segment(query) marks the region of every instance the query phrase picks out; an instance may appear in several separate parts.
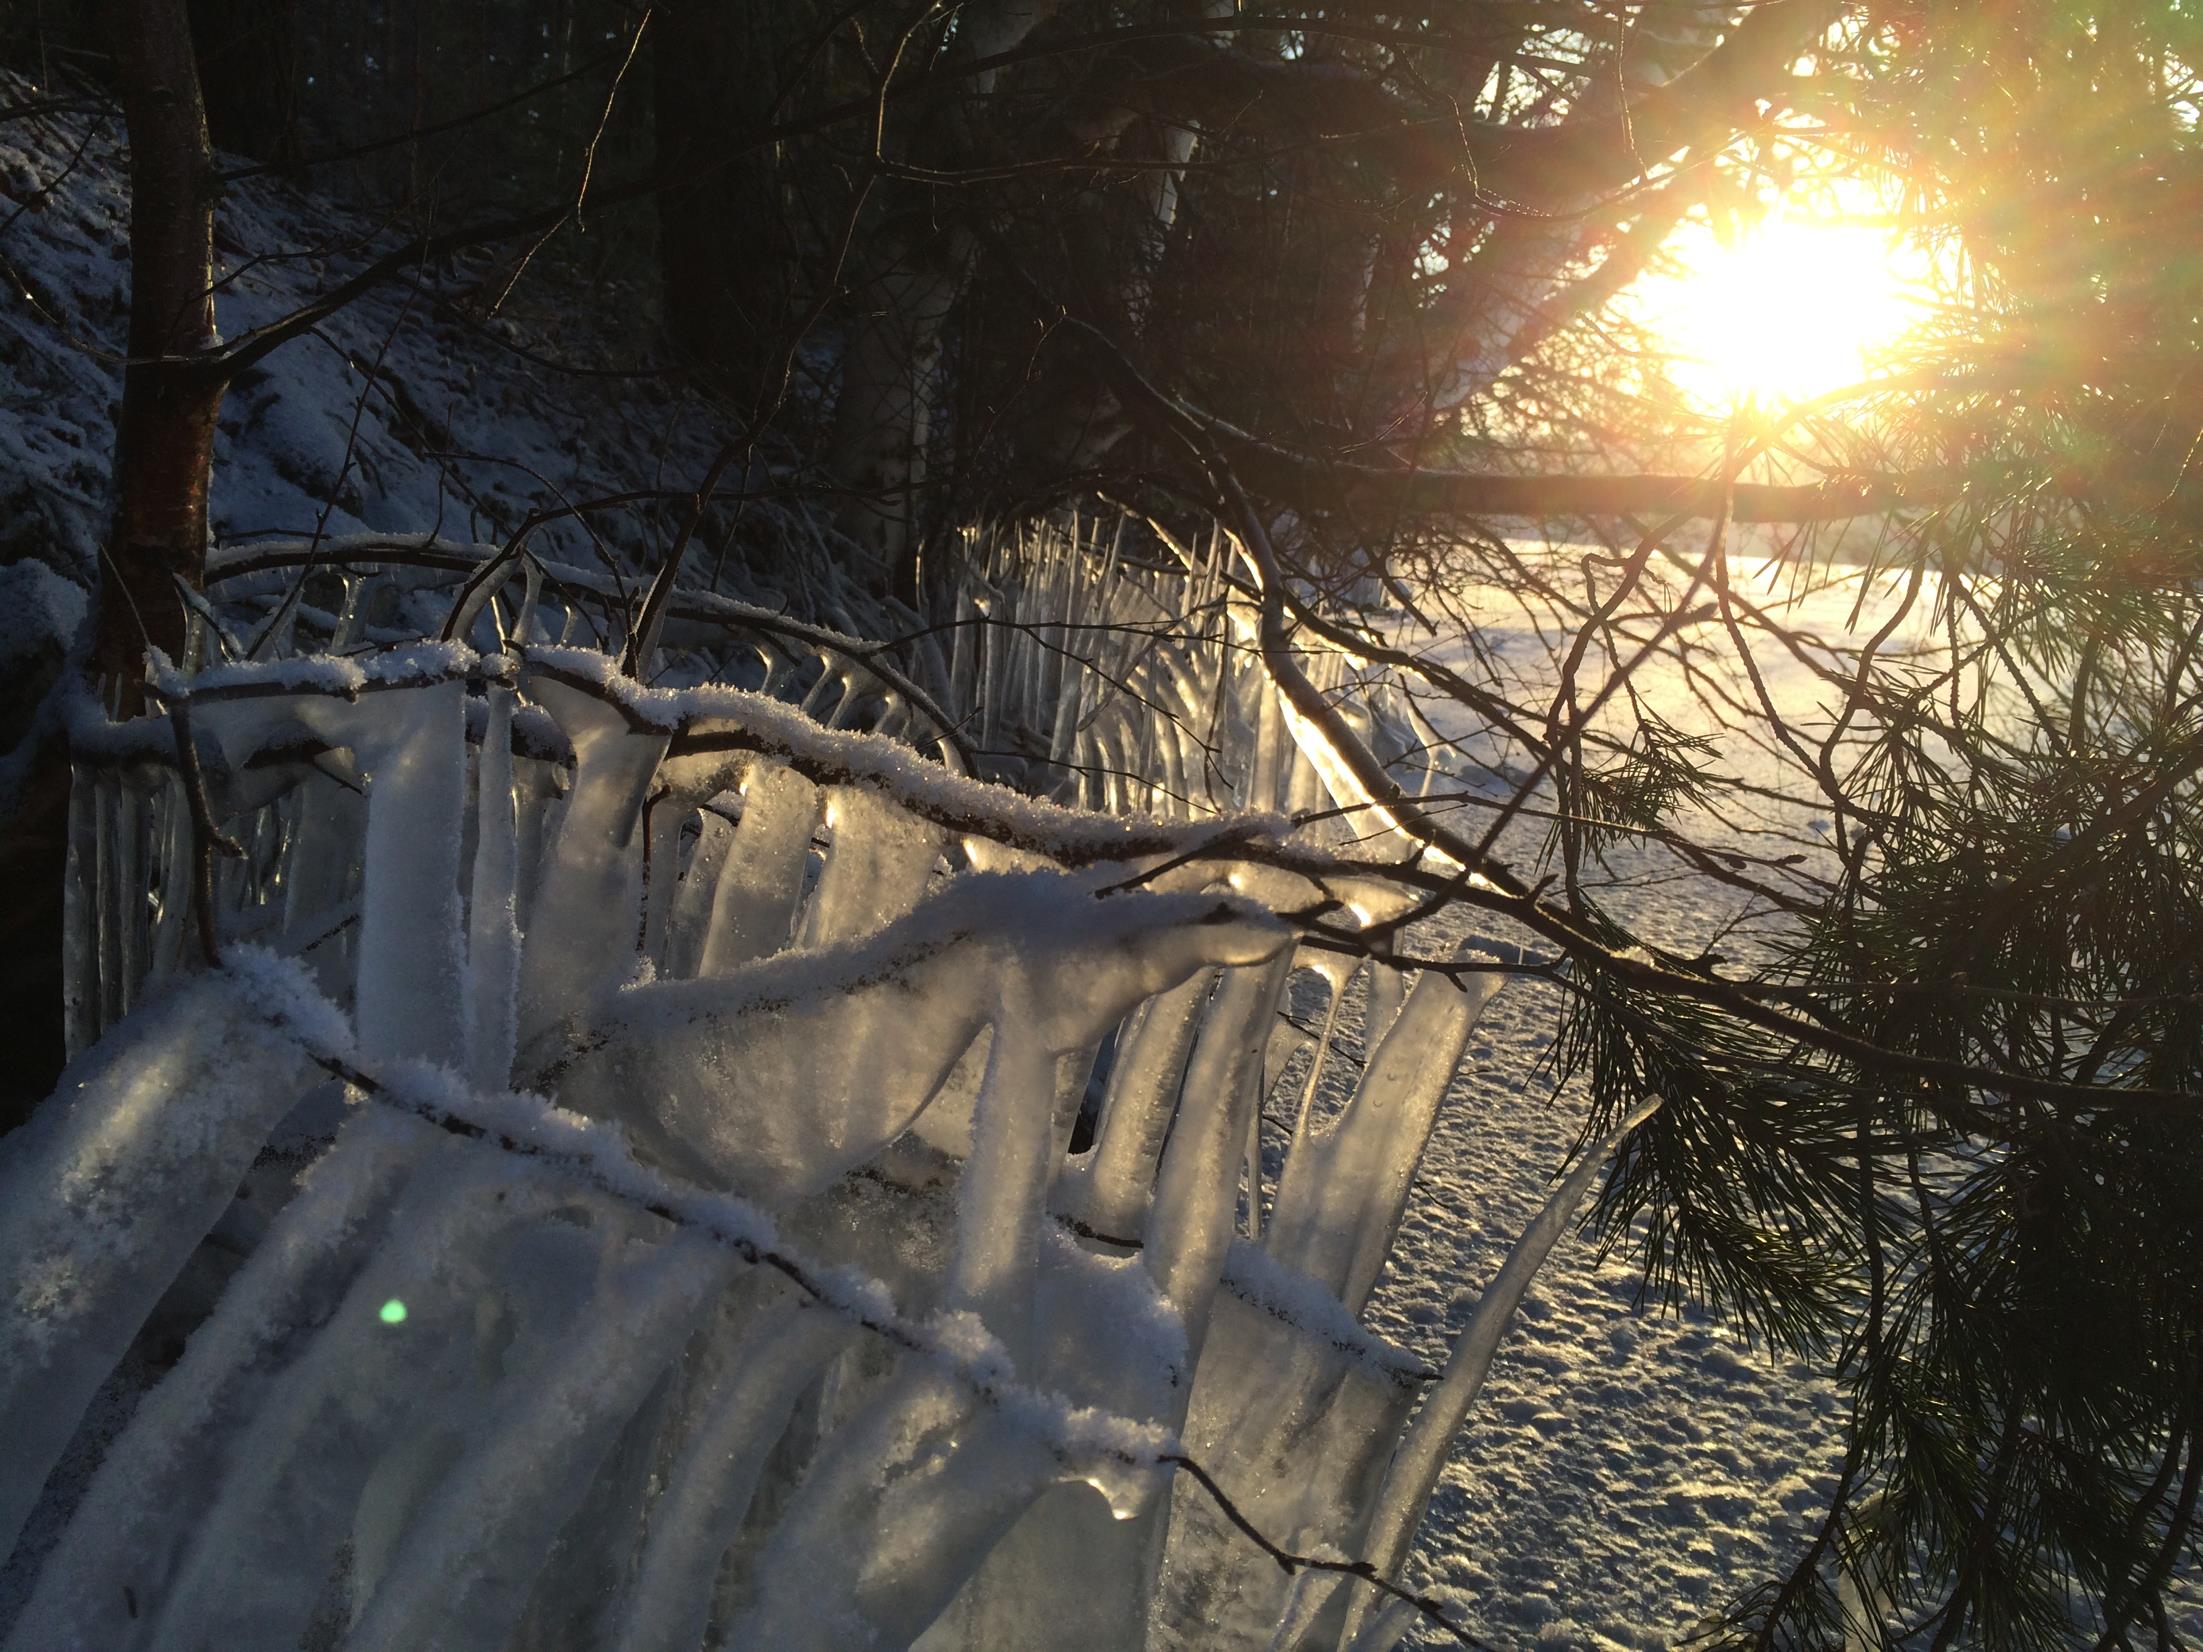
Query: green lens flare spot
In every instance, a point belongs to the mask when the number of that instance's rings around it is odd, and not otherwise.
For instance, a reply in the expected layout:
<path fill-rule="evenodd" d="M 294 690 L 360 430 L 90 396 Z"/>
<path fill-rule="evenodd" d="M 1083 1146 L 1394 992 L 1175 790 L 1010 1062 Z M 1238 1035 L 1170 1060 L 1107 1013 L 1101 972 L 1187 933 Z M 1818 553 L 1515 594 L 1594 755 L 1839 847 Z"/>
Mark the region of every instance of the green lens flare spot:
<path fill-rule="evenodd" d="M 384 1302 L 379 1311 L 379 1317 L 385 1325 L 398 1325 L 406 1320 L 408 1311 L 404 1302 L 396 1297 Z"/>

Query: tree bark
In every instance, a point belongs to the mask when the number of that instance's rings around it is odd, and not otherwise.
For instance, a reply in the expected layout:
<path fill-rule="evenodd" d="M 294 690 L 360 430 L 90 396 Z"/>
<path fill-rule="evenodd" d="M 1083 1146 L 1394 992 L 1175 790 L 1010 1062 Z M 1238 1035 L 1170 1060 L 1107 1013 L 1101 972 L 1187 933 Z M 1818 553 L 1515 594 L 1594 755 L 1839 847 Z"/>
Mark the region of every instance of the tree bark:
<path fill-rule="evenodd" d="M 968 237 L 952 231 L 931 245 L 913 246 L 897 264 L 880 273 L 859 299 L 863 311 L 844 339 L 842 390 L 837 398 L 831 444 L 835 474 L 851 492 L 838 524 L 858 547 L 866 565 L 856 571 L 869 588 L 888 591 L 919 538 L 918 497 L 926 482 L 932 408 L 946 324 L 966 284 L 970 256 Z"/>
<path fill-rule="evenodd" d="M 1210 435 L 1250 489 L 1303 510 L 1360 512 L 1383 518 L 1406 512 L 1429 516 L 1553 521 L 1668 516 L 1780 524 L 1838 521 L 1938 503 L 1956 495 L 1956 478 L 1860 475 L 1799 484 L 1744 482 L 1728 485 L 1719 477 L 1660 474 L 1502 473 L 1349 462 L 1285 449 L 1218 421 L 1204 419 Z"/>
<path fill-rule="evenodd" d="M 131 302 L 126 369 L 113 470 L 114 503 L 103 574 L 93 666 L 118 691 L 125 709 L 135 709 L 140 663 L 148 646 L 180 656 L 186 632 L 183 587 L 199 588 L 207 541 L 209 482 L 224 379 L 199 358 L 216 340 L 212 291 L 214 168 L 188 19 L 182 0 L 112 0 L 109 19 L 129 141 L 131 192 Z"/>
<path fill-rule="evenodd" d="M 192 359 L 212 343 L 213 160 L 184 0 L 115 0 L 105 17 L 118 71 L 129 141 L 131 182 L 131 315 L 113 474 L 114 510 L 105 550 L 92 662 L 107 701 L 127 713 L 142 709 L 142 661 L 148 644 L 181 656 L 187 611 L 178 584 L 198 587 L 204 566 L 209 478 L 223 378 Z M 12 894 L 0 908 L 0 1000 L 11 1018 L 7 1060 L 0 1063 L 0 1131 L 20 1123 L 51 1090 L 64 1062 L 63 890 L 66 871 L 69 771 L 65 735 L 48 718 L 0 839 L 0 886 Z"/>
<path fill-rule="evenodd" d="M 917 501 L 926 481 L 931 412 L 947 323 L 967 285 L 974 249 L 969 231 L 943 221 L 929 184 L 899 189 L 878 237 L 884 253 L 859 285 L 843 347 L 843 378 L 830 439 L 831 469 L 852 494 L 839 522 L 867 564 L 856 571 L 867 584 L 885 593 L 904 581 L 922 535 Z M 1055 0 L 988 0 L 962 10 L 947 54 L 951 64 L 979 60 L 1016 47 L 1054 10 Z M 958 95 L 922 100 L 908 127 L 906 156 L 920 166 L 953 170 L 974 148 Z M 967 90 L 981 99 L 993 88 L 994 70 L 972 76 Z"/>

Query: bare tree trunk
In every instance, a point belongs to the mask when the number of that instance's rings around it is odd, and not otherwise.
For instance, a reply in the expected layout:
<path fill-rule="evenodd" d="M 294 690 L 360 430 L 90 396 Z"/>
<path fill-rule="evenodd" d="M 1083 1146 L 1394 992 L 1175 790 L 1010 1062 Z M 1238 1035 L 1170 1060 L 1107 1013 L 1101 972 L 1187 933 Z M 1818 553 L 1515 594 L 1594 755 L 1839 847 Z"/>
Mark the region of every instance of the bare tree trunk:
<path fill-rule="evenodd" d="M 115 504 L 104 564 L 92 663 L 111 702 L 129 712 L 142 707 L 142 655 L 149 644 L 179 656 L 185 637 L 185 608 L 178 584 L 199 585 L 204 566 L 209 476 L 223 380 L 190 359 L 212 340 L 212 159 L 184 0 L 115 0 L 107 19 L 121 85 L 131 156 L 132 308 L 114 467 Z M 68 755 L 61 731 L 48 724 L 0 835 L 0 886 L 11 894 L 0 906 L 0 998 L 10 1021 L 6 1061 L 0 1063 L 0 1131 L 22 1121 L 51 1088 L 63 1064 L 63 908 L 69 785 Z"/>
<path fill-rule="evenodd" d="M 1093 319 L 1115 338 L 1142 340 L 1159 292 L 1174 240 L 1182 239 L 1179 224 L 1186 174 L 1199 145 L 1191 123 L 1148 118 L 1132 122 L 1117 139 L 1117 153 L 1146 164 L 1138 189 L 1139 210 L 1128 228 L 1100 214 L 1077 214 L 1065 230 L 1083 270 L 1117 272 L 1113 282 L 1091 281 L 1084 294 Z M 1100 465 L 1135 427 L 1108 381 L 1095 370 L 1083 351 L 1059 352 L 1045 370 L 1031 438 L 1024 445 L 1042 473 L 1073 473 Z M 1233 0 L 1169 0 L 1160 13 L 1194 20 L 1226 18 L 1234 12 Z"/>
<path fill-rule="evenodd" d="M 843 384 L 836 404 L 831 446 L 835 474 L 852 493 L 838 524 L 866 553 L 867 566 L 858 571 L 875 588 L 886 591 L 921 535 L 915 505 L 926 478 L 932 404 L 946 323 L 965 287 L 970 258 L 969 237 L 952 231 L 935 246 L 913 249 L 858 296 L 862 311 L 849 330 L 843 351 Z"/>
<path fill-rule="evenodd" d="M 148 645 L 180 655 L 186 633 L 182 588 L 200 586 L 208 528 L 209 481 L 223 381 L 198 358 L 214 340 L 212 277 L 214 191 L 212 155 L 184 0 L 113 0 L 110 21 L 130 146 L 131 204 L 131 314 L 113 477 L 115 501 L 105 559 L 93 665 L 134 706 L 139 664 Z"/>
<path fill-rule="evenodd" d="M 843 382 L 836 406 L 831 448 L 831 469 L 853 494 L 840 525 L 865 550 L 870 567 L 860 570 L 882 592 L 898 583 L 921 538 L 915 509 L 926 476 L 926 446 L 946 325 L 967 283 L 972 259 L 971 236 L 960 228 L 936 229 L 931 192 L 922 188 L 899 203 L 881 238 L 887 253 L 858 292 L 843 349 Z M 1055 0 L 986 0 L 962 10 L 950 49 L 951 62 L 970 61 L 1013 49 L 1054 10 Z M 960 116 L 962 93 L 984 95 L 994 84 L 992 71 L 958 86 L 946 101 L 920 110 L 911 129 L 910 158 L 922 166 L 953 169 L 970 146 Z"/>

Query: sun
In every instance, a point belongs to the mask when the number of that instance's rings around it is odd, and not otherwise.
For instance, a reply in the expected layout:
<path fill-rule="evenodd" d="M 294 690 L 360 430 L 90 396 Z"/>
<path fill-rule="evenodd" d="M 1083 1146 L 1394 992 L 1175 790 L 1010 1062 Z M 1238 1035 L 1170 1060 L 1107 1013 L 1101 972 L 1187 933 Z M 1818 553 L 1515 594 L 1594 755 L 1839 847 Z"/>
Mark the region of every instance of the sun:
<path fill-rule="evenodd" d="M 1640 313 L 1673 359 L 1669 377 L 1686 396 L 1710 411 L 1727 411 L 1751 401 L 1765 406 L 1809 399 L 1870 376 L 1878 359 L 1919 316 L 1919 287 L 1892 239 L 1883 231 L 1839 221 L 1774 217 L 1724 243 L 1701 225 L 1687 229 L 1676 244 L 1679 268 L 1642 284 Z"/>

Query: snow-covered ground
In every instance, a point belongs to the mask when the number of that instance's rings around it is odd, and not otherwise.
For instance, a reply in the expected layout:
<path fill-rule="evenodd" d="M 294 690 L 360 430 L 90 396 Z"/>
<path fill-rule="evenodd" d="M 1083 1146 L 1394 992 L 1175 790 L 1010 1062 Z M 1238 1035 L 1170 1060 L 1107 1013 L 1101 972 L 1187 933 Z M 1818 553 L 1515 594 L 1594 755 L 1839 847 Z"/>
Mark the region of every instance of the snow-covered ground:
<path fill-rule="evenodd" d="M 1837 1391 L 1808 1368 L 1747 1346 L 1700 1310 L 1659 1316 L 1636 1303 L 1637 1272 L 1618 1257 L 1599 1264 L 1583 1239 L 1564 1240 L 1529 1292 L 1430 1513 L 1423 1550 L 1433 1586 L 1482 1638 L 1500 1647 L 1656 1648 L 1671 1645 L 1740 1591 L 1779 1568 L 1806 1539 L 1833 1483 L 1840 1415 Z M 1518 985 L 1502 993 L 1486 1015 L 1429 1153 L 1374 1316 L 1379 1329 L 1412 1347 L 1440 1353 L 1530 1217 L 1580 1125 L 1581 1108 L 1538 1071 L 1561 1006 L 1551 989 Z M 1447 1645 L 1434 1630 L 1418 1644 Z"/>
<path fill-rule="evenodd" d="M 1600 1261 L 1586 1239 L 1564 1241 L 1531 1289 L 1431 1512 L 1424 1550 L 1433 1586 L 1483 1638 L 1500 1647 L 1655 1648 L 1676 1644 L 1751 1585 L 1779 1573 L 1807 1541 L 1826 1505 L 1840 1454 L 1841 1394 L 1820 1372 L 1741 1337 L 1695 1305 L 1664 1312 L 1640 1300 L 1638 1272 L 1621 1253 Z M 1376 1314 L 1379 1328 L 1412 1347 L 1438 1354 L 1467 1315 L 1578 1136 L 1585 1104 L 1574 1085 L 1557 1094 L 1545 1063 L 1564 1007 L 1557 987 L 1517 980 L 1487 1010 L 1430 1149 Z M 1664 851 L 1626 845 L 1609 852 L 1614 883 L 1605 896 L 1649 942 L 1694 957 L 1722 938 L 1742 898 L 1688 870 Z M 1782 567 L 1739 567 L 1739 583 L 1798 631 L 1839 640 L 1852 635 L 1862 575 L 1840 573 L 1810 589 Z M 1457 593 L 1459 606 L 1477 618 L 1485 648 L 1545 700 L 1552 693 L 1551 617 L 1542 636 L 1511 596 L 1496 590 Z M 1767 854 L 1811 853 L 1827 824 L 1802 803 L 1743 821 L 1683 813 L 1676 824 L 1695 838 Z M 1653 660 L 1631 676 L 1641 702 L 1682 732 L 1711 732 L 1711 716 L 1672 664 Z M 1783 715 L 1811 728 L 1828 691 L 1794 656 L 1758 648 L 1763 681 Z M 1783 778 L 1770 751 L 1727 737 L 1712 762 L 1720 773 L 1777 789 Z M 1717 678 L 1736 661 L 1717 619 L 1688 633 Z M 1424 708 L 1441 733 L 1489 751 L 1473 718 L 1434 702 Z M 1521 821 L 1502 846 L 1519 868 L 1533 864 L 1545 827 Z M 1891 593 L 1877 581 L 1860 622 L 1871 628 Z M 1423 639 L 1421 647 L 1466 671 L 1465 650 Z M 1502 782 L 1487 775 L 1478 789 L 1503 796 Z M 1463 811 L 1464 830 L 1482 828 L 1475 811 Z"/>

